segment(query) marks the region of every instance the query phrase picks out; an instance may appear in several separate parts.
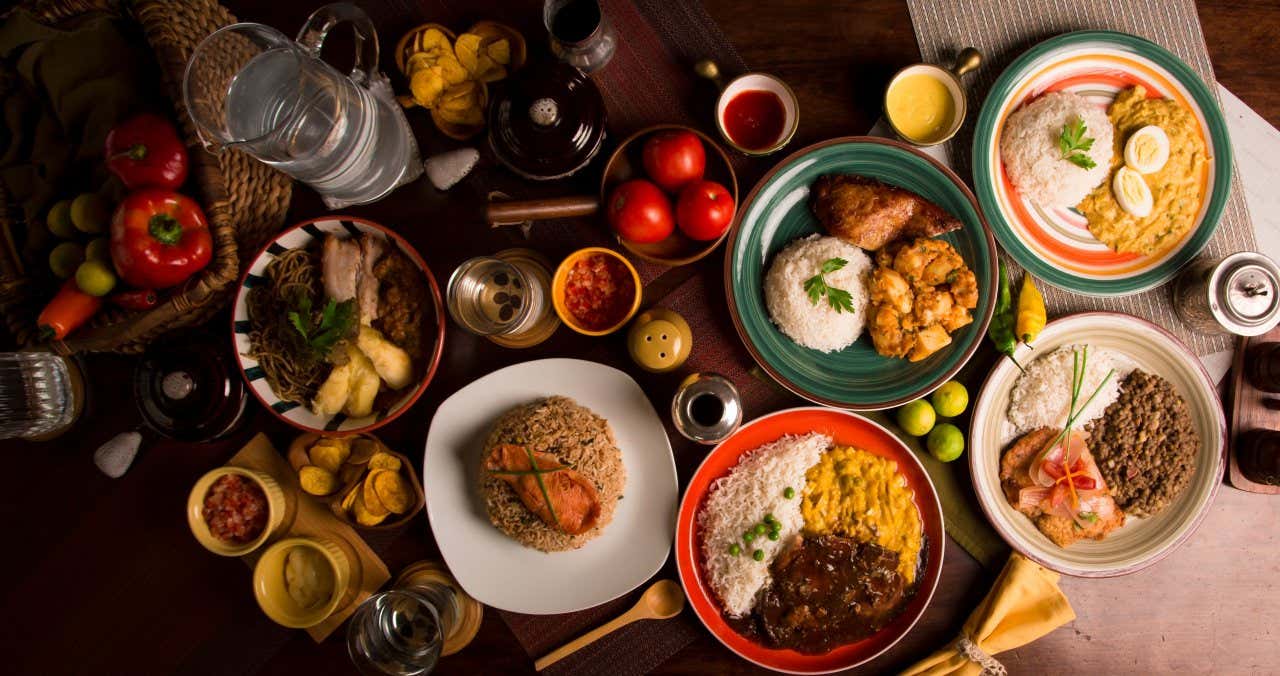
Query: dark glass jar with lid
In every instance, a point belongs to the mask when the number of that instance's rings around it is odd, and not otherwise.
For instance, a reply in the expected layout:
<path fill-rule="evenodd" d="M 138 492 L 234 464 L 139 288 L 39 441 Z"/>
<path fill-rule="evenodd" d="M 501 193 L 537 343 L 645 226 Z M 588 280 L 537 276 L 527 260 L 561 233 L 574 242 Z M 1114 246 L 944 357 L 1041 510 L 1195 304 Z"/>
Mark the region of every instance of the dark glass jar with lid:
<path fill-rule="evenodd" d="M 186 442 L 202 442 L 216 439 L 231 433 L 243 418 L 248 397 L 237 361 L 225 343 L 206 336 L 187 335 L 173 338 L 166 337 L 149 348 L 135 368 L 133 376 L 133 388 L 136 404 L 146 425 L 165 437 Z"/>
<path fill-rule="evenodd" d="M 605 137 L 606 113 L 603 100 L 594 82 L 581 70 L 562 63 L 544 61 L 521 70 L 492 102 L 489 109 L 489 141 L 496 158 L 515 173 L 532 180 L 550 180 L 568 177 L 588 164 L 601 149 Z"/>

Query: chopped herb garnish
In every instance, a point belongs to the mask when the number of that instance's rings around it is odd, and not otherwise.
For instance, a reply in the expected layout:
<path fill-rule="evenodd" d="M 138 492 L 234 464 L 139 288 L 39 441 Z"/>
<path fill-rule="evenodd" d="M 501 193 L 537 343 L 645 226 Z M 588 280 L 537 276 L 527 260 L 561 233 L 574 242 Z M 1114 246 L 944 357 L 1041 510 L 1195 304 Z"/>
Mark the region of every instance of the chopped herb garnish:
<path fill-rule="evenodd" d="M 340 340 L 350 337 L 357 327 L 357 319 L 356 304 L 354 299 L 339 303 L 331 298 L 322 311 L 319 323 L 314 323 L 310 296 L 302 295 L 296 305 L 296 309 L 287 313 L 288 320 L 313 352 L 320 356 L 327 355 Z"/>
<path fill-rule="evenodd" d="M 829 305 L 839 313 L 845 311 L 854 312 L 854 308 L 851 294 L 845 290 L 828 286 L 824 279 L 824 275 L 841 269 L 848 264 L 847 260 L 837 257 L 826 260 L 822 265 L 818 274 L 808 279 L 803 283 L 803 287 L 812 304 L 816 305 L 822 297 L 826 296 Z"/>
<path fill-rule="evenodd" d="M 1076 117 L 1073 122 L 1068 122 L 1063 128 L 1060 134 L 1058 143 L 1062 158 L 1086 170 L 1094 168 L 1096 164 L 1086 153 L 1091 149 L 1095 139 L 1091 137 L 1086 137 L 1087 127 L 1082 118 Z"/>

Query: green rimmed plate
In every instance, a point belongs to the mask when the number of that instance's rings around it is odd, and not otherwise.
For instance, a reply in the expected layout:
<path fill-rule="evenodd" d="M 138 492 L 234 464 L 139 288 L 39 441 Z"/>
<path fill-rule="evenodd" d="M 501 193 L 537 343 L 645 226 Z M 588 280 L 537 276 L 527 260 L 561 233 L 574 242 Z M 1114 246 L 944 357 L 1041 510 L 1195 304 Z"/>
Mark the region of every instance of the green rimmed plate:
<path fill-rule="evenodd" d="M 813 402 L 853 410 L 874 410 L 892 407 L 925 395 L 953 376 L 973 354 L 986 332 L 993 311 L 997 276 L 994 240 L 973 195 L 954 173 L 928 156 L 894 140 L 870 137 L 843 137 L 812 145 L 789 156 L 762 178 L 741 205 L 738 220 L 726 247 L 725 286 L 730 312 L 739 335 L 759 365 L 786 388 Z M 980 296 L 973 323 L 952 334 L 952 344 L 918 363 L 877 355 L 866 333 L 850 347 L 838 352 L 824 353 L 799 346 L 779 331 L 768 316 L 762 289 L 764 275 L 775 254 L 795 239 L 821 231 L 807 204 L 810 185 L 820 176 L 831 173 L 859 174 L 910 190 L 932 201 L 962 221 L 964 228 L 940 237 L 953 245 L 977 275 Z"/>
<path fill-rule="evenodd" d="M 983 106 L 976 125 L 973 149 L 973 170 L 976 194 L 999 242 L 1015 261 L 1044 281 L 1068 291 L 1095 296 L 1121 296 L 1141 292 L 1165 283 L 1204 248 L 1221 218 L 1229 194 L 1232 156 L 1225 120 L 1209 88 L 1185 63 L 1159 45 L 1131 35 L 1107 31 L 1083 31 L 1065 34 L 1040 43 L 1015 60 L 995 82 Z M 999 155 L 1000 134 L 1007 116 L 1027 101 L 1049 91 L 1070 91 L 1105 110 L 1120 90 L 1136 85 L 1143 85 L 1150 94 L 1171 98 L 1188 108 L 1196 118 L 1210 158 L 1205 175 L 1201 178 L 1202 198 L 1193 227 L 1179 240 L 1150 255 L 1122 254 L 1111 251 L 1088 232 L 1086 219 L 1072 208 L 1039 206 L 1020 196 L 1006 176 Z"/>

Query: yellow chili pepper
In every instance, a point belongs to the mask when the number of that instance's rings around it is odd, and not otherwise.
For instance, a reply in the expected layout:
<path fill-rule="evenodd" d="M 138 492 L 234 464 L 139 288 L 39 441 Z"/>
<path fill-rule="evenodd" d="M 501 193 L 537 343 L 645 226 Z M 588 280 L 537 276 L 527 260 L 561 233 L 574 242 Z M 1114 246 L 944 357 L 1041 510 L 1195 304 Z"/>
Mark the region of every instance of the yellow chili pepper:
<path fill-rule="evenodd" d="M 1042 294 L 1036 286 L 1031 273 L 1024 273 L 1018 299 L 1016 325 L 1016 333 L 1019 340 L 1029 345 L 1037 338 L 1047 321 L 1046 310 Z"/>

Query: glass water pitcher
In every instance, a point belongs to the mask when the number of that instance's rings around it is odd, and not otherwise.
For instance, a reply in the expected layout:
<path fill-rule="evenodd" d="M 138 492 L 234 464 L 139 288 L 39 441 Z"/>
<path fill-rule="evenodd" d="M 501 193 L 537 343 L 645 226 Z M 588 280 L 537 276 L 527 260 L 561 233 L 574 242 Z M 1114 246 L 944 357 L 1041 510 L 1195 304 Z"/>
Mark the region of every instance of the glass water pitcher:
<path fill-rule="evenodd" d="M 347 2 L 323 6 L 311 15 L 294 42 L 272 27 L 255 23 L 236 23 L 212 33 L 196 47 L 188 64 L 183 83 L 184 101 L 204 146 L 214 153 L 234 147 L 313 187 L 331 209 L 372 202 L 420 176 L 423 171 L 415 138 L 385 76 L 378 71 L 379 46 L 372 22 L 362 10 Z M 340 23 L 350 23 L 354 29 L 356 54 L 352 71 L 344 76 L 320 58 L 320 50 L 329 31 Z"/>

